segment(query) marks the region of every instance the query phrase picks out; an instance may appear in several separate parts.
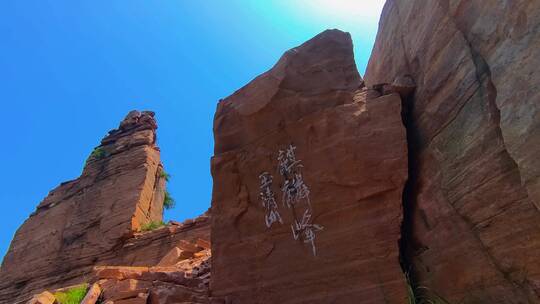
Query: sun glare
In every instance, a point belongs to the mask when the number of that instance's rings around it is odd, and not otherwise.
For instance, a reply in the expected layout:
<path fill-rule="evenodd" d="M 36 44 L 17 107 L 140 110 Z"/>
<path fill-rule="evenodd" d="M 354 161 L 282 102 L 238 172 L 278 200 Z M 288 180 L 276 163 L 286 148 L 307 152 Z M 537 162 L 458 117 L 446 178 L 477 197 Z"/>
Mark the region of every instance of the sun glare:
<path fill-rule="evenodd" d="M 329 18 L 342 21 L 343 22 L 362 22 L 363 19 L 370 19 L 368 20 L 378 19 L 384 5 L 385 0 L 297 0 L 292 2 L 296 4 L 297 8 L 304 11 L 306 13 L 310 13 L 319 18 Z"/>

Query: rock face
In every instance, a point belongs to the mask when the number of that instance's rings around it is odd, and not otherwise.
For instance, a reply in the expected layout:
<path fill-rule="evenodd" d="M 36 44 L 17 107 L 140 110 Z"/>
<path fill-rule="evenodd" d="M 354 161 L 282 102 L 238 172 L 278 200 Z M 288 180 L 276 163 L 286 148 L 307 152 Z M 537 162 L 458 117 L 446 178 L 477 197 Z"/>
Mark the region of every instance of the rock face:
<path fill-rule="evenodd" d="M 208 294 L 208 286 L 210 278 L 210 250 L 198 246 L 194 243 L 184 241 L 180 246 L 185 253 L 190 255 L 178 255 L 175 260 L 171 258 L 171 253 L 177 251 L 178 247 L 173 248 L 166 256 L 171 261 L 167 267 L 159 266 L 148 267 L 104 266 L 94 268 L 94 278 L 102 291 L 101 298 L 104 303 L 115 303 L 170 304 L 183 303 L 204 304 L 211 303 Z"/>
<path fill-rule="evenodd" d="M 274 67 L 219 103 L 214 121 L 215 153 L 211 163 L 214 182 L 211 212 L 183 223 L 174 222 L 147 233 L 141 228 L 150 222 L 161 221 L 166 179 L 156 145 L 154 113 L 131 111 L 116 130 L 111 131 L 90 156 L 81 176 L 54 189 L 18 231 L 0 269 L 0 303 L 54 303 L 57 288 L 83 283 L 91 288 L 83 303 L 142 304 L 197 303 L 201 304 L 384 303 L 407 303 L 411 291 L 420 303 L 540 303 L 540 94 L 536 89 L 540 83 L 540 2 L 529 0 L 497 1 L 485 0 L 388 0 L 383 12 L 379 32 L 364 82 L 356 70 L 350 35 L 332 29 L 285 53 Z"/>
<path fill-rule="evenodd" d="M 156 125 L 153 112 L 142 112 L 132 111 L 121 123 L 118 129 L 110 131 L 88 159 L 81 176 L 75 180 L 64 183 L 52 191 L 39 205 L 36 210 L 17 232 L 8 252 L 4 259 L 0 273 L 0 303 L 13 303 L 30 296 L 37 291 L 47 288 L 66 286 L 79 280 L 90 271 L 92 266 L 107 258 L 114 256 L 115 251 L 144 224 L 153 221 L 161 221 L 165 180 L 161 176 L 162 169 L 159 150 L 156 145 Z"/>
<path fill-rule="evenodd" d="M 453 303 L 540 303 L 540 157 L 540 94 L 537 89 L 540 84 L 540 2 L 531 0 L 501 1 L 479 0 L 389 0 L 384 9 L 376 42 L 365 79 L 369 86 L 391 82 L 400 77 L 410 77 L 417 85 L 414 96 L 406 100 L 406 119 L 410 152 L 410 180 L 406 192 L 403 252 L 414 282 Z"/>
<path fill-rule="evenodd" d="M 402 194 L 407 175 L 407 157 L 406 134 L 401 118 L 401 100 L 399 95 L 390 91 L 381 92 L 365 89 L 355 66 L 350 35 L 336 30 L 328 30 L 304 44 L 285 53 L 273 68 L 219 103 L 214 123 L 215 155 L 211 161 L 214 184 L 212 203 L 212 296 L 228 303 L 404 303 L 407 297 L 405 279 L 400 267 L 398 244 L 402 219 Z"/>
<path fill-rule="evenodd" d="M 137 233 L 113 253 L 104 253 L 95 267 L 91 268 L 89 272 L 77 278 L 80 284 L 51 291 L 66 291 L 78 286 L 90 286 L 81 304 L 94 304 L 98 303 L 113 304 L 139 303 L 144 304 L 174 304 L 181 303 L 204 304 L 210 303 L 209 291 L 211 256 L 209 237 L 209 215 L 205 214 L 193 220 L 188 220 L 181 224 L 173 223 L 153 231 Z M 56 299 L 48 290 L 34 296 L 29 303 L 41 303 L 54 304 Z"/>
<path fill-rule="evenodd" d="M 184 248 L 184 244 L 187 242 L 196 244 L 202 240 L 210 240 L 210 218 L 207 213 L 193 220 L 189 220 L 181 224 L 171 224 L 153 231 L 141 233 L 137 233 L 131 238 L 123 242 L 121 248 L 117 248 L 113 254 L 109 254 L 102 257 L 102 261 L 95 265 L 124 266 L 155 266 L 159 264 L 170 251 L 177 247 Z M 208 249 L 210 246 L 198 245 L 196 246 Z"/>

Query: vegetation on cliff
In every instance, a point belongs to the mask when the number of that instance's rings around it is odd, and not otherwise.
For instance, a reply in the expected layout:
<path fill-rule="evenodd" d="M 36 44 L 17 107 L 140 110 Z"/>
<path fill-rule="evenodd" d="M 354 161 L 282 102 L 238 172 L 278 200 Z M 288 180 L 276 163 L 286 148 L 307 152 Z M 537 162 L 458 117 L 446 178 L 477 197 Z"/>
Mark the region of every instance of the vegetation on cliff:
<path fill-rule="evenodd" d="M 85 296 L 88 290 L 88 284 L 83 284 L 70 289 L 69 289 L 65 291 L 59 291 L 54 294 L 55 297 L 58 304 L 80 304 L 83 299 Z"/>
<path fill-rule="evenodd" d="M 163 221 L 152 221 L 144 225 L 142 225 L 140 229 L 142 233 L 143 232 L 152 231 L 162 227 L 166 225 Z"/>

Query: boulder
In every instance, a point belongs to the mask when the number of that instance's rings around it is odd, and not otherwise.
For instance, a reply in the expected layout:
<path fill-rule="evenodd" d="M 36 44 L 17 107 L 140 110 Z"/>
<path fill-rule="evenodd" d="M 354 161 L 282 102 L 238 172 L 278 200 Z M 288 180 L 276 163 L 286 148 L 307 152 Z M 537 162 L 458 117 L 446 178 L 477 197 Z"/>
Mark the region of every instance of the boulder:
<path fill-rule="evenodd" d="M 164 267 L 169 266 L 173 266 L 179 262 L 180 260 L 187 259 L 191 257 L 193 257 L 193 253 L 187 252 L 178 248 L 179 247 L 175 247 L 166 255 L 165 255 L 157 265 L 157 266 Z"/>
<path fill-rule="evenodd" d="M 100 282 L 101 287 L 103 290 L 103 298 L 104 302 L 112 301 L 116 304 L 121 300 L 125 300 L 136 299 L 133 301 L 140 301 L 140 294 L 145 294 L 149 291 L 152 286 L 152 282 L 143 281 L 131 279 L 119 280 L 111 279 Z"/>
<path fill-rule="evenodd" d="M 101 295 L 102 289 L 101 291 L 101 287 L 99 284 L 95 283 L 89 288 L 86 295 L 83 299 L 80 304 L 96 304 L 98 301 Z"/>
<path fill-rule="evenodd" d="M 414 91 L 416 87 L 414 80 L 411 75 L 407 75 L 403 76 L 397 76 L 392 83 L 391 86 L 392 91 L 397 93 L 400 94 L 401 98 L 403 99 L 407 99 Z"/>
<path fill-rule="evenodd" d="M 49 291 L 45 291 L 41 293 L 36 295 L 26 303 L 29 304 L 54 304 L 56 300 L 54 295 L 50 292 Z"/>

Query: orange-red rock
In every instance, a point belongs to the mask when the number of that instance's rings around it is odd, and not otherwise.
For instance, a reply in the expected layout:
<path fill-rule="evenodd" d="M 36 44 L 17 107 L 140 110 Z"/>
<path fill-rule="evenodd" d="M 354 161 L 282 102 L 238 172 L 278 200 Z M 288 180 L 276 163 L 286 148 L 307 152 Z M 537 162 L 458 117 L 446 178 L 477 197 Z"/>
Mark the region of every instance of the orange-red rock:
<path fill-rule="evenodd" d="M 128 299 L 137 298 L 139 294 L 147 294 L 149 290 L 152 286 L 152 282 L 132 279 L 121 279 L 123 280 L 109 279 L 111 280 L 106 280 L 99 283 L 102 289 L 103 295 L 103 300 L 116 302 L 120 300 L 124 300 Z"/>
<path fill-rule="evenodd" d="M 164 267 L 168 266 L 172 266 L 179 262 L 182 259 L 186 259 L 193 256 L 193 253 L 190 253 L 182 250 L 177 247 L 174 247 L 169 253 L 163 257 L 157 265 L 158 266 Z"/>
<path fill-rule="evenodd" d="M 49 291 L 45 291 L 41 293 L 36 295 L 29 300 L 27 304 L 54 304 L 56 300 L 54 295 L 50 292 Z"/>
<path fill-rule="evenodd" d="M 102 293 L 102 291 L 101 287 L 98 283 L 94 283 L 88 290 L 87 293 L 83 299 L 80 304 L 94 304 L 98 303 L 98 301 Z"/>
<path fill-rule="evenodd" d="M 17 232 L 7 254 L 4 259 L 0 273 L 0 303 L 15 303 L 40 290 L 51 289 L 80 282 L 81 278 L 91 270 L 92 266 L 109 257 L 144 223 L 161 220 L 163 200 L 164 180 L 161 176 L 162 169 L 159 150 L 156 145 L 155 131 L 157 127 L 152 112 L 142 112 L 132 111 L 118 128 L 109 132 L 89 158 L 80 177 L 74 180 L 62 184 L 51 192 L 39 205 L 37 209 Z"/>
<path fill-rule="evenodd" d="M 453 303 L 540 303 L 540 157 L 540 101 L 538 68 L 540 64 L 540 2 L 532 0 L 501 1 L 481 0 L 388 0 L 383 12 L 378 35 L 365 79 L 368 85 L 391 83 L 398 77 L 410 76 L 416 84 L 416 92 L 406 102 L 407 122 L 411 161 L 411 179 L 405 202 L 406 219 L 404 249 L 415 282 Z"/>
<path fill-rule="evenodd" d="M 166 228 L 142 233 L 137 233 L 131 238 L 127 240 L 123 243 L 122 247 L 115 251 L 113 255 L 108 256 L 100 265 L 121 266 L 152 266 L 157 265 L 166 254 L 170 252 L 174 247 L 178 247 L 186 242 L 195 243 L 200 238 L 210 240 L 210 226 L 209 213 L 204 214 L 191 221 L 190 225 L 168 225 Z M 195 246 L 191 244 L 191 249 Z M 200 250 L 195 248 L 194 250 Z"/>
<path fill-rule="evenodd" d="M 401 120 L 401 98 L 395 93 L 369 99 L 355 66 L 349 34 L 330 29 L 298 47 L 287 51 L 274 67 L 219 103 L 214 122 L 215 154 L 211 162 L 214 181 L 212 204 L 212 267 L 211 292 L 217 304 L 220 298 L 227 303 L 405 303 L 407 296 L 404 276 L 400 268 L 398 243 L 402 216 L 401 197 L 407 174 L 407 151 L 405 130 Z"/>
<path fill-rule="evenodd" d="M 158 304 L 177 303 L 196 303 L 203 304 L 209 302 L 209 296 L 208 283 L 210 274 L 209 264 L 210 254 L 207 255 L 183 260 L 175 265 L 166 267 L 158 267 L 99 266 L 94 268 L 94 278 L 103 289 L 103 293 L 102 300 L 106 303 L 138 303 L 144 299 L 148 302 L 140 302 L 142 303 L 154 303 Z"/>
<path fill-rule="evenodd" d="M 211 249 L 211 243 L 207 240 L 199 238 L 196 242 L 197 246 L 204 249 Z"/>

